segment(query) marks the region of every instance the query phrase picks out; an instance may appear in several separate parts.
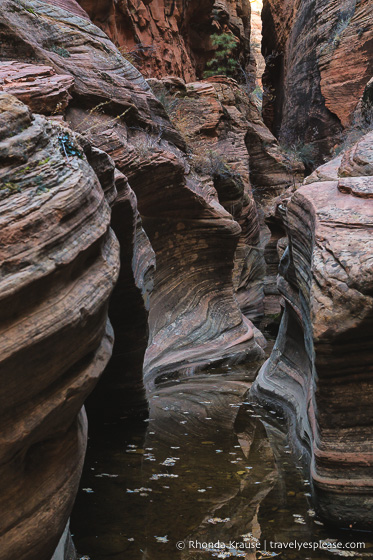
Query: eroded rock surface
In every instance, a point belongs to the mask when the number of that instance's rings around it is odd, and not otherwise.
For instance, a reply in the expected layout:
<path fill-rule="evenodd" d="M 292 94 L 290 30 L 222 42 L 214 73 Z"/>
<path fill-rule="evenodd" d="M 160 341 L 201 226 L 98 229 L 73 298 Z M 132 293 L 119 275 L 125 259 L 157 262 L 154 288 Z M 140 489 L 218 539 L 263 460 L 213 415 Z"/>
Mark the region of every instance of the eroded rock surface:
<path fill-rule="evenodd" d="M 57 75 L 53 68 L 43 65 L 38 66 L 14 61 L 9 62 L 0 62 L 0 91 L 13 95 L 28 105 L 31 110 L 35 112 L 48 115 L 62 113 L 71 98 L 69 94 L 69 91 L 73 83 L 73 78 L 69 75 Z"/>
<path fill-rule="evenodd" d="M 73 10 L 59 8 L 52 4 L 35 0 L 30 4 L 6 0 L 5 9 L 0 15 L 1 35 L 8 40 L 2 42 L 2 57 L 10 60 L 16 47 L 19 58 L 26 57 L 36 63 L 47 62 L 58 72 L 73 76 L 72 99 L 65 114 L 70 125 L 84 135 L 94 147 L 93 153 L 88 155 L 113 206 L 113 224 L 124 252 L 127 237 L 121 238 L 123 227 L 119 210 L 115 219 L 115 194 L 107 179 L 111 172 L 109 164 L 100 164 L 100 152 L 112 157 L 116 187 L 127 199 L 131 224 L 138 224 L 132 189 L 136 195 L 142 222 L 155 252 L 156 266 L 153 291 L 150 295 L 150 339 L 145 362 L 146 380 L 150 390 L 158 375 L 181 368 L 200 367 L 207 361 L 239 360 L 262 355 L 262 351 L 255 340 L 253 327 L 242 315 L 235 297 L 232 280 L 235 250 L 240 236 L 240 226 L 219 202 L 216 191 L 206 186 L 199 176 L 190 176 L 184 139 L 171 123 L 164 109 L 142 77 L 120 54 L 104 33 Z M 134 234 L 132 225 L 129 229 L 137 244 L 131 266 L 132 281 L 146 297 L 151 289 L 151 251 L 143 234 Z M 134 318 L 133 298 L 117 301 L 114 312 L 119 314 L 119 301 L 123 306 L 121 311 L 127 325 L 123 330 L 123 338 L 129 346 L 133 343 L 130 333 Z M 140 341 L 146 339 L 146 321 L 142 321 Z M 123 271 L 123 291 L 128 294 L 126 283 L 129 277 Z M 144 267 L 141 255 L 146 253 L 149 265 Z M 7 46 L 12 42 L 14 46 L 12 50 Z"/>
<path fill-rule="evenodd" d="M 285 301 L 284 312 L 278 338 L 270 358 L 262 368 L 254 388 L 254 394 L 263 401 L 285 409 L 292 427 L 294 440 L 305 452 L 317 507 L 322 517 L 337 525 L 351 524 L 357 528 L 372 528 L 373 506 L 372 454 L 371 449 L 373 419 L 371 406 L 373 387 L 371 338 L 373 321 L 372 228 L 373 204 L 371 200 L 373 189 L 372 149 L 373 135 L 371 132 L 326 168 L 313 176 L 315 182 L 308 182 L 295 193 L 288 204 L 285 221 L 289 238 L 289 247 L 281 260 L 279 287 Z"/>
<path fill-rule="evenodd" d="M 152 0 L 148 1 L 136 0 L 125 1 L 101 0 L 79 0 L 80 5 L 87 11 L 94 23 L 103 29 L 124 54 L 146 77 L 162 77 L 166 75 L 176 75 L 190 81 L 202 76 L 207 61 L 213 57 L 214 49 L 210 37 L 213 33 L 226 32 L 231 33 L 238 40 L 235 55 L 245 70 L 248 63 L 250 47 L 250 0 L 240 0 L 236 2 L 229 0 L 206 0 L 186 3 L 179 0 Z"/>
<path fill-rule="evenodd" d="M 1 477 L 0 492 L 1 512 L 0 558 L 6 560 L 13 558 L 37 560 L 50 558 L 64 529 L 73 504 L 84 457 L 86 441 L 86 420 L 82 404 L 95 385 L 111 354 L 113 335 L 107 316 L 108 300 L 119 271 L 118 244 L 110 228 L 110 211 L 97 177 L 85 158 L 72 133 L 38 115 L 32 116 L 28 108 L 13 96 L 0 92 L 0 209 L 1 311 L 0 315 L 1 345 L 1 416 L 2 436 L 0 449 Z M 68 135 L 72 153 L 67 157 L 62 149 L 61 134 Z"/>
<path fill-rule="evenodd" d="M 350 125 L 356 105 L 373 73 L 373 33 L 371 23 L 373 15 L 373 6 L 370 0 L 344 0 L 340 2 L 335 0 L 293 0 L 286 2 L 275 0 L 264 0 L 262 13 L 264 54 L 267 64 L 263 80 L 265 88 L 264 109 L 265 121 L 278 138 L 289 144 L 298 144 L 299 149 L 305 151 L 304 144 L 309 145 L 308 151 L 316 163 L 322 163 L 322 157 L 328 154 L 342 128 Z"/>
<path fill-rule="evenodd" d="M 190 177 L 200 176 L 205 186 L 213 193 L 215 188 L 220 203 L 235 219 L 242 228 L 235 256 L 234 277 L 234 286 L 241 309 L 245 316 L 256 322 L 265 314 L 279 313 L 278 294 L 276 280 L 278 260 L 276 246 L 278 238 L 285 235 L 282 225 L 279 232 L 272 218 L 275 214 L 273 198 L 284 193 L 303 177 L 303 164 L 296 160 L 290 160 L 270 131 L 265 127 L 257 107 L 245 87 L 240 86 L 235 80 L 221 76 L 202 81 L 186 83 L 177 77 L 168 77 L 161 80 L 148 80 L 158 98 L 163 100 L 173 122 L 183 136 L 190 150 L 188 161 Z M 274 250 L 268 248 L 273 244 Z M 269 222 L 270 228 L 264 222 Z"/>

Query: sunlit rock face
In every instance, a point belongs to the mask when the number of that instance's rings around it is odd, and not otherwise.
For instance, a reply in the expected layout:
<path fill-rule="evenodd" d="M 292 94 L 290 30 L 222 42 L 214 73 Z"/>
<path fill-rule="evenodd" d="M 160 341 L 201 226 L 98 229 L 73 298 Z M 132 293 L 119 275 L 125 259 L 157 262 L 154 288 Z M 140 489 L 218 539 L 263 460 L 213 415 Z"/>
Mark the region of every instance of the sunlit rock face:
<path fill-rule="evenodd" d="M 285 304 L 279 335 L 270 358 L 262 368 L 253 391 L 260 400 L 285 409 L 292 427 L 293 442 L 303 450 L 307 458 L 316 506 L 323 517 L 336 525 L 360 528 L 373 528 L 373 490 L 371 449 L 373 417 L 371 404 L 373 391 L 372 352 L 373 299 L 372 234 L 373 196 L 373 133 L 369 133 L 340 157 L 314 173 L 293 196 L 287 206 L 285 222 L 289 238 L 289 247 L 281 261 L 279 285 Z"/>
<path fill-rule="evenodd" d="M 85 9 L 94 23 L 103 29 L 129 60 L 147 77 L 161 77 L 167 75 L 175 75 L 190 81 L 202 76 L 207 61 L 213 57 L 214 49 L 210 37 L 213 33 L 226 32 L 232 33 L 237 39 L 235 54 L 244 70 L 248 69 L 250 42 L 250 0 L 233 1 L 229 0 L 218 1 L 210 0 L 183 2 L 179 0 L 136 0 L 128 2 L 124 0 L 117 1 L 109 0 L 79 0 L 81 7 Z"/>
<path fill-rule="evenodd" d="M 304 150 L 304 144 L 313 147 L 315 163 L 322 163 L 322 157 L 328 154 L 342 128 L 350 125 L 356 105 L 373 73 L 373 32 L 371 22 L 373 15 L 373 6 L 370 0 L 339 0 L 290 0 L 285 2 L 277 0 L 264 0 L 262 13 L 264 54 L 267 62 L 263 83 L 266 89 L 264 101 L 264 115 L 266 123 L 276 135 L 289 144 L 296 143 Z"/>
<path fill-rule="evenodd" d="M 108 300 L 119 271 L 118 243 L 110 227 L 110 210 L 97 177 L 70 131 L 64 129 L 64 138 L 69 134 L 68 149 L 70 156 L 64 153 L 61 139 L 62 129 L 42 116 L 32 115 L 28 107 L 9 94 L 0 93 L 0 210 L 1 310 L 0 314 L 1 348 L 0 372 L 2 389 L 0 398 L 2 437 L 0 449 L 1 465 L 0 500 L 2 514 L 0 544 L 0 559 L 16 558 L 34 560 L 50 558 L 65 527 L 75 496 L 84 457 L 86 441 L 86 422 L 83 403 L 95 385 L 111 354 L 113 335 L 107 316 Z"/>

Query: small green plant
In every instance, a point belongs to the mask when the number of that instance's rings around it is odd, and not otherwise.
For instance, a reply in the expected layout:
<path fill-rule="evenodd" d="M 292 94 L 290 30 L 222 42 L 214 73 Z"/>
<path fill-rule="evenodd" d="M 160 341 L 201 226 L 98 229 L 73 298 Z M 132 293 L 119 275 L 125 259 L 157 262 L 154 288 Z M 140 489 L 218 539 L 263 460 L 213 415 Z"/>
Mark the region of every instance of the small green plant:
<path fill-rule="evenodd" d="M 144 136 L 140 136 L 135 139 L 132 143 L 134 149 L 137 156 L 142 159 L 147 158 L 154 153 L 159 146 L 160 138 L 156 138 L 147 134 Z"/>
<path fill-rule="evenodd" d="M 193 170 L 197 173 L 205 175 L 211 175 L 224 173 L 229 173 L 231 169 L 224 156 L 214 150 L 210 149 L 203 148 L 194 151 L 190 157 L 190 163 Z"/>
<path fill-rule="evenodd" d="M 155 95 L 160 102 L 161 102 L 165 109 L 168 115 L 172 115 L 172 114 L 178 105 L 179 104 L 179 100 L 177 99 L 169 93 L 167 89 L 163 87 L 164 88 L 159 88 L 154 91 Z"/>
<path fill-rule="evenodd" d="M 68 58 L 71 56 L 70 54 L 65 48 L 56 46 L 57 45 L 53 45 L 50 50 L 55 53 L 64 58 Z"/>
<path fill-rule="evenodd" d="M 20 186 L 12 182 L 3 182 L 0 186 L 0 199 L 8 197 L 14 194 L 22 192 Z"/>
<path fill-rule="evenodd" d="M 215 47 L 215 53 L 214 57 L 206 63 L 208 69 L 204 73 L 204 77 L 208 77 L 221 74 L 228 76 L 234 76 L 238 69 L 238 62 L 233 56 L 234 51 L 237 46 L 237 40 L 231 33 L 224 33 L 220 34 L 214 34 L 210 37 L 212 45 Z"/>
<path fill-rule="evenodd" d="M 288 160 L 292 163 L 296 163 L 300 161 L 307 167 L 312 167 L 316 162 L 316 154 L 315 147 L 311 144 L 303 143 L 300 141 L 292 144 L 286 145 L 281 146 L 282 152 Z"/>
<path fill-rule="evenodd" d="M 45 158 L 45 159 L 38 162 L 38 165 L 41 166 L 42 166 L 48 163 L 50 159 L 50 157 L 49 157 Z"/>

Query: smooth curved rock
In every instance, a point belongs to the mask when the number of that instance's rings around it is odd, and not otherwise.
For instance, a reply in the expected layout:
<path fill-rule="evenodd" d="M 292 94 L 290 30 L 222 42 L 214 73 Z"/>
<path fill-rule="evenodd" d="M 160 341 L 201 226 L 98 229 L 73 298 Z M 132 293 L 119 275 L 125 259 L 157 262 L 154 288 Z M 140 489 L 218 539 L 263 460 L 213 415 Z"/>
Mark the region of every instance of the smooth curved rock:
<path fill-rule="evenodd" d="M 340 188 L 344 184 L 361 185 L 361 180 L 370 193 L 373 183 L 373 175 L 367 176 L 372 151 L 373 133 L 370 133 L 344 154 L 338 172 L 344 178 L 326 181 L 323 176 L 321 181 L 301 186 L 288 203 L 285 222 L 289 238 L 289 247 L 281 260 L 279 286 L 285 301 L 284 313 L 278 337 L 270 358 L 262 368 L 252 391 L 261 401 L 285 409 L 290 423 L 293 442 L 303 450 L 312 483 L 314 499 L 319 512 L 329 523 L 344 527 L 373 529 L 373 456 L 371 448 L 373 429 L 372 398 L 373 394 L 372 347 L 371 342 L 373 322 L 373 269 L 372 265 L 373 243 L 373 203 L 354 188 Z"/>
<path fill-rule="evenodd" d="M 84 156 L 72 133 L 38 115 L 32 116 L 28 108 L 12 96 L 2 93 L 0 97 L 0 239 L 1 355 L 0 372 L 2 388 L 0 399 L 2 433 L 0 445 L 1 481 L 0 497 L 2 514 L 0 538 L 0 559 L 15 558 L 31 560 L 49 560 L 64 529 L 73 504 L 84 457 L 86 441 L 86 420 L 82 405 L 99 378 L 110 356 L 113 340 L 112 331 L 107 319 L 108 300 L 118 274 L 119 264 L 117 242 L 110 228 L 110 211 L 97 178 Z M 77 155 L 65 156 L 60 137 L 68 133 L 70 145 Z"/>
<path fill-rule="evenodd" d="M 179 367 L 199 367 L 210 360 L 241 360 L 263 354 L 255 340 L 253 327 L 243 318 L 235 298 L 232 280 L 233 261 L 241 227 L 219 203 L 215 192 L 205 187 L 200 178 L 189 179 L 185 141 L 171 123 L 164 109 L 143 79 L 128 61 L 124 59 L 103 32 L 83 18 L 39 0 L 27 4 L 37 15 L 25 9 L 13 0 L 5 0 L 5 11 L 0 14 L 1 33 L 17 45 L 22 59 L 22 46 L 26 46 L 37 62 L 46 60 L 59 72 L 68 72 L 74 77 L 73 98 L 66 115 L 72 127 L 85 135 L 95 147 L 110 155 L 117 169 L 126 176 L 138 200 L 138 205 L 145 229 L 155 250 L 157 267 L 153 293 L 150 297 L 150 344 L 146 357 L 146 372 L 153 371 L 151 377 Z M 2 45 L 3 58 L 11 54 L 6 47 Z M 49 44 L 51 35 L 54 39 L 54 45 Z M 179 330 L 181 320 L 183 331 Z"/>
<path fill-rule="evenodd" d="M 252 321 L 263 315 L 263 300 L 262 283 L 265 265 L 260 245 L 258 216 L 250 181 L 249 157 L 247 138 L 249 126 L 248 118 L 254 110 L 249 98 L 234 80 L 222 77 L 186 84 L 181 80 L 150 80 L 156 94 L 165 90 L 166 101 L 171 107 L 172 120 L 185 137 L 191 150 L 188 160 L 189 168 L 189 176 L 192 180 L 199 176 L 208 190 L 213 194 L 215 189 L 220 204 L 235 218 L 241 228 L 235 259 L 233 275 L 234 288 L 243 314 Z"/>

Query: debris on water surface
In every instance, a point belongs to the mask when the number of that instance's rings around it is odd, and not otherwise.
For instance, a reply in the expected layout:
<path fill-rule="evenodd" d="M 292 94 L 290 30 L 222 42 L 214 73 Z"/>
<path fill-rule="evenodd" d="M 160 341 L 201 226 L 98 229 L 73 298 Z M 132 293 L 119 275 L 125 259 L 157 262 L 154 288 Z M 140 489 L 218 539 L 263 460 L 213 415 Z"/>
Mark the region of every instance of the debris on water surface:
<path fill-rule="evenodd" d="M 170 457 L 164 460 L 161 464 L 164 466 L 173 466 L 177 463 L 175 462 L 181 458 L 174 457 Z"/>
<path fill-rule="evenodd" d="M 248 542 L 256 544 L 260 542 L 259 541 L 256 537 L 254 537 L 252 533 L 248 533 L 241 535 L 241 536 L 244 542 Z"/>
<path fill-rule="evenodd" d="M 82 492 L 83 491 L 87 493 L 94 493 L 94 490 L 91 488 L 82 488 Z"/>
<path fill-rule="evenodd" d="M 151 461 L 156 461 L 155 457 L 153 456 L 155 455 L 149 452 L 143 455 L 144 460 Z"/>
<path fill-rule="evenodd" d="M 141 487 L 133 490 L 129 489 L 126 490 L 127 493 L 140 493 L 140 495 L 144 492 L 150 492 L 153 490 L 150 488 Z"/>
<path fill-rule="evenodd" d="M 118 474 L 111 474 L 105 473 L 102 473 L 95 475 L 95 477 L 102 478 L 102 477 L 115 478 L 119 476 Z"/>
<path fill-rule="evenodd" d="M 155 536 L 153 537 L 158 541 L 156 542 L 162 543 L 166 543 L 170 541 L 168 541 L 168 537 L 167 535 L 163 537 Z"/>
<path fill-rule="evenodd" d="M 179 475 L 173 474 L 163 473 L 159 473 L 161 474 L 153 474 L 150 479 L 151 480 L 157 480 L 160 478 L 178 478 Z"/>

